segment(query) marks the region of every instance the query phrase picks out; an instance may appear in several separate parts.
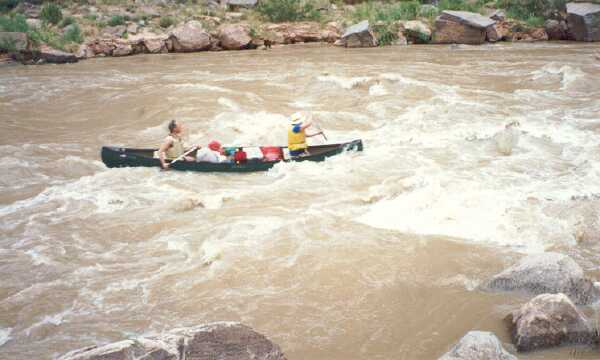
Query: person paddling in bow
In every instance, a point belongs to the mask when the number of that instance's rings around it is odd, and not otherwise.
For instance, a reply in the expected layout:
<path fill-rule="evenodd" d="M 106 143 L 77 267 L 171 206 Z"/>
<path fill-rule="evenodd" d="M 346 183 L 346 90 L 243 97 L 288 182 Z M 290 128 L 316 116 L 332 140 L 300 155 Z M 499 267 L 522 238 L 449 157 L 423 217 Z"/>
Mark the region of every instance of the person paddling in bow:
<path fill-rule="evenodd" d="M 308 146 L 305 138 L 316 136 L 324 133 L 321 131 L 311 134 L 306 134 L 306 129 L 312 126 L 312 122 L 307 119 L 302 113 L 295 113 L 291 115 L 291 122 L 290 126 L 288 130 L 288 147 L 290 154 L 290 156 L 294 157 L 308 154 L 307 150 Z"/>
<path fill-rule="evenodd" d="M 196 146 L 190 149 L 186 152 L 183 141 L 182 136 L 184 129 L 183 124 L 175 120 L 171 120 L 168 125 L 169 134 L 163 142 L 158 151 L 158 155 L 160 160 L 161 166 L 164 170 L 168 169 L 170 164 L 166 161 L 178 159 L 183 156 L 182 160 L 189 161 L 194 161 L 195 157 L 187 155 L 192 151 L 198 147 Z"/>

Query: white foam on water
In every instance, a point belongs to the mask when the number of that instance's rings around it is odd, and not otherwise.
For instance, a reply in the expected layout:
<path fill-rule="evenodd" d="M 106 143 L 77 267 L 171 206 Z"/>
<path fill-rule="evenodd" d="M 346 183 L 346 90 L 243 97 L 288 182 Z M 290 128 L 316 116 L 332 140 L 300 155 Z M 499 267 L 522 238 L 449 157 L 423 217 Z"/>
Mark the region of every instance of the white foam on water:
<path fill-rule="evenodd" d="M 73 313 L 72 309 L 68 309 L 62 312 L 50 315 L 46 315 L 40 320 L 36 322 L 32 325 L 25 329 L 24 332 L 26 336 L 30 336 L 37 328 L 49 325 L 58 326 L 65 322 L 65 318 Z"/>
<path fill-rule="evenodd" d="M 211 92 L 228 93 L 232 93 L 233 91 L 224 87 L 204 84 L 200 83 L 186 83 L 182 84 L 171 84 L 167 86 L 175 89 L 192 90 L 198 90 L 204 92 Z"/>
<path fill-rule="evenodd" d="M 560 65 L 555 63 L 551 63 L 544 66 L 540 69 L 532 72 L 533 80 L 541 80 L 546 79 L 553 76 L 559 76 L 561 85 L 560 90 L 564 90 L 569 89 L 572 85 L 576 83 L 585 76 L 584 72 L 579 68 L 574 68 L 569 65 Z"/>
<path fill-rule="evenodd" d="M 11 338 L 12 328 L 0 328 L 0 347 L 7 343 Z"/>
<path fill-rule="evenodd" d="M 327 83 L 332 83 L 344 89 L 350 90 L 361 84 L 365 83 L 373 79 L 370 77 L 347 77 L 331 75 L 325 75 L 321 76 L 318 76 L 316 80 Z"/>
<path fill-rule="evenodd" d="M 384 85 L 380 84 L 376 84 L 369 87 L 369 95 L 374 96 L 383 96 L 388 94 L 388 92 Z"/>
<path fill-rule="evenodd" d="M 232 111 L 240 111 L 240 106 L 233 100 L 228 98 L 220 97 L 217 101 L 219 104 L 227 108 Z"/>

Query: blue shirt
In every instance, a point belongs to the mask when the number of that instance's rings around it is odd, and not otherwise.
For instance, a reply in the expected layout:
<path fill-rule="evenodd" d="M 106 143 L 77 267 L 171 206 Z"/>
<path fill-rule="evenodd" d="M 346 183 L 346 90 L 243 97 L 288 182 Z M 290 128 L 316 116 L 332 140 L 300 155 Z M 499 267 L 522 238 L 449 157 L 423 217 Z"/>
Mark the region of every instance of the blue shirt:
<path fill-rule="evenodd" d="M 301 129 L 302 123 L 297 123 L 299 124 L 294 124 L 292 128 L 292 131 L 295 133 L 300 133 L 301 131 Z"/>

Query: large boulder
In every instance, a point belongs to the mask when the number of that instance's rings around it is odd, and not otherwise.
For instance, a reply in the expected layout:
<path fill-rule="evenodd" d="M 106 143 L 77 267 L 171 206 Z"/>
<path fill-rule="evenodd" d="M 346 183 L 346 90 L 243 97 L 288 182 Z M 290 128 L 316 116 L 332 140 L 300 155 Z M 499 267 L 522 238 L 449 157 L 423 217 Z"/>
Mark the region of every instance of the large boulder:
<path fill-rule="evenodd" d="M 233 322 L 219 322 L 190 328 L 175 329 L 158 337 L 151 337 L 126 340 L 98 347 L 94 346 L 72 351 L 59 358 L 59 360 L 119 360 L 142 359 L 178 360 L 205 359 L 234 360 L 285 360 L 285 356 L 277 345 L 247 326 Z"/>
<path fill-rule="evenodd" d="M 576 41 L 600 41 L 600 4 L 584 3 L 569 3 L 566 5 L 567 9 L 567 20 L 570 33 Z"/>
<path fill-rule="evenodd" d="M 40 47 L 38 51 L 36 51 L 34 57 L 41 59 L 43 62 L 60 64 L 67 63 L 74 63 L 78 61 L 76 55 L 71 53 L 55 49 L 43 44 Z"/>
<path fill-rule="evenodd" d="M 269 24 L 264 27 L 265 39 L 274 44 L 290 44 L 299 43 L 318 42 L 325 41 L 330 42 L 333 36 L 334 40 L 340 36 L 332 32 L 336 31 L 329 25 L 323 30 L 318 22 L 299 22 L 297 23 L 289 23 Z"/>
<path fill-rule="evenodd" d="M 377 40 L 373 32 L 370 27 L 368 19 L 363 21 L 349 27 L 348 27 L 344 33 L 341 37 L 341 39 L 346 47 L 352 48 L 363 47 L 373 47 L 377 46 Z"/>
<path fill-rule="evenodd" d="M 238 24 L 228 24 L 220 27 L 218 33 L 218 37 L 220 41 L 220 45 L 223 49 L 230 50 L 239 50 L 248 48 L 252 43 L 252 39 L 250 36 L 248 27 Z"/>
<path fill-rule="evenodd" d="M 597 335 L 590 322 L 565 294 L 543 294 L 537 296 L 517 310 L 508 315 L 506 319 L 509 324 L 510 331 L 515 345 L 518 351 L 528 351 L 567 344 L 590 344 L 596 342 Z"/>
<path fill-rule="evenodd" d="M 118 42 L 115 47 L 112 53 L 112 56 L 119 57 L 132 55 L 134 51 L 132 45 L 126 43 Z"/>
<path fill-rule="evenodd" d="M 544 22 L 544 28 L 548 36 L 548 40 L 568 40 L 568 27 L 566 23 L 567 22 L 551 19 Z"/>
<path fill-rule="evenodd" d="M 22 32 L 0 32 L 0 49 L 15 51 L 23 51 L 27 50 L 29 46 L 27 34 Z"/>
<path fill-rule="evenodd" d="M 77 58 L 81 60 L 84 59 L 93 58 L 95 55 L 94 51 L 86 44 L 81 44 L 83 45 L 80 45 L 78 50 L 75 54 Z"/>
<path fill-rule="evenodd" d="M 210 34 L 203 29 L 201 22 L 196 21 L 190 21 L 175 28 L 170 34 L 170 38 L 173 43 L 173 49 L 177 52 L 189 52 L 207 50 L 211 47 Z"/>
<path fill-rule="evenodd" d="M 493 277 L 484 287 L 489 290 L 512 291 L 521 291 L 536 295 L 544 293 L 565 293 L 578 304 L 588 304 L 600 298 L 598 289 L 594 286 L 593 282 L 585 277 L 582 269 L 575 261 L 568 256 L 562 254 L 549 252 L 545 253 L 530 255 Z"/>
<path fill-rule="evenodd" d="M 156 53 L 164 53 L 168 52 L 167 45 L 168 36 L 164 34 L 157 34 L 145 29 L 143 32 L 134 35 L 130 35 L 128 38 L 129 43 L 137 46 L 141 45 L 144 49 L 139 52 Z"/>
<path fill-rule="evenodd" d="M 414 44 L 423 44 L 431 42 L 432 32 L 429 26 L 422 21 L 418 20 L 412 20 L 410 21 L 406 21 L 400 22 L 404 28 L 404 34 L 408 42 Z"/>
<path fill-rule="evenodd" d="M 465 334 L 452 349 L 437 360 L 478 360 L 482 359 L 489 360 L 517 360 L 517 358 L 506 351 L 497 337 L 492 332 L 476 331 L 469 331 L 466 335 Z"/>
<path fill-rule="evenodd" d="M 476 13 L 461 11 L 453 11 L 445 10 L 436 20 L 435 24 L 434 43 L 441 43 L 476 44 L 481 44 L 485 42 L 487 29 L 495 24 L 494 20 Z"/>

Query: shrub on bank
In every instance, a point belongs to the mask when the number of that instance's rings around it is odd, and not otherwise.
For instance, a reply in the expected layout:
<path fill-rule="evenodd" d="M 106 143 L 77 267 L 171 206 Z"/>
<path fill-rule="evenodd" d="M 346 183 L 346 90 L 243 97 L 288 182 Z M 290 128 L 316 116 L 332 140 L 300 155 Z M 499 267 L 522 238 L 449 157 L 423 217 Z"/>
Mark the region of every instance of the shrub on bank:
<path fill-rule="evenodd" d="M 175 24 L 175 20 L 173 17 L 169 16 L 163 16 L 165 17 L 161 17 L 159 23 L 160 27 L 165 28 L 167 28 Z"/>
<path fill-rule="evenodd" d="M 524 21 L 526 21 L 531 18 L 538 17 L 549 17 L 553 12 L 560 11 L 565 11 L 567 0 L 496 0 L 496 7 L 505 9 L 508 17 Z"/>
<path fill-rule="evenodd" d="M 17 6 L 22 0 L 0 0 L 0 12 L 7 12 L 11 10 Z"/>
<path fill-rule="evenodd" d="M 63 15 L 60 6 L 54 3 L 49 2 L 44 4 L 40 12 L 40 18 L 44 21 L 51 24 L 56 25 L 62 20 Z"/>
<path fill-rule="evenodd" d="M 72 43 L 80 44 L 83 43 L 84 39 L 81 29 L 77 23 L 73 23 L 75 24 L 70 25 L 64 33 L 63 36 L 63 41 L 65 44 Z"/>
<path fill-rule="evenodd" d="M 264 17 L 270 21 L 275 22 L 297 21 L 304 20 L 319 20 L 321 16 L 320 12 L 316 7 L 311 0 L 262 0 L 257 7 L 257 11 Z"/>
<path fill-rule="evenodd" d="M 74 24 L 76 23 L 76 19 L 72 16 L 68 16 L 64 18 L 62 18 L 64 19 L 60 22 L 59 27 L 64 28 L 72 24 Z"/>
<path fill-rule="evenodd" d="M 23 15 L 19 14 L 12 17 L 10 16 L 0 16 L 0 31 L 9 32 L 28 32 L 29 28 L 27 24 L 26 19 Z"/>
<path fill-rule="evenodd" d="M 108 20 L 107 25 L 109 26 L 113 26 L 124 25 L 126 21 L 126 19 L 124 16 L 118 15 L 114 15 Z"/>

